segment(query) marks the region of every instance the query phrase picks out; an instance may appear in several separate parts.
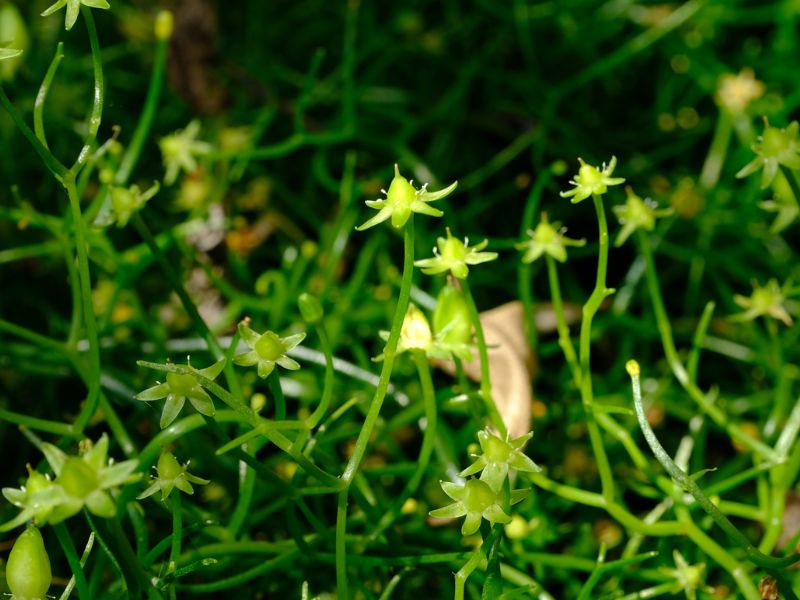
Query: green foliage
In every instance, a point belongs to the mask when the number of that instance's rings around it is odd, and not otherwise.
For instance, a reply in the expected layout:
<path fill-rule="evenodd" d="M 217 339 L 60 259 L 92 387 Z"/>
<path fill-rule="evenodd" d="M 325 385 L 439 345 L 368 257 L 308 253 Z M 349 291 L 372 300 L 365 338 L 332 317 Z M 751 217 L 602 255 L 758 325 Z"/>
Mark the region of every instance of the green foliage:
<path fill-rule="evenodd" d="M 797 596 L 795 504 L 800 466 L 800 378 L 797 221 L 800 191 L 797 1 L 692 1 L 676 4 L 571 1 L 494 3 L 240 2 L 234 11 L 208 2 L 183 2 L 175 15 L 148 3 L 96 0 L 0 1 L 0 448 L 5 454 L 0 527 L 11 551 L 6 570 L 13 597 L 112 598 L 257 597 L 350 598 L 648 598 L 684 593 L 688 598 Z M 533 386 L 533 404 L 519 412 L 512 386 Z M 64 8 L 67 33 L 50 16 Z M 569 183 L 566 170 L 580 155 L 578 171 Z"/>

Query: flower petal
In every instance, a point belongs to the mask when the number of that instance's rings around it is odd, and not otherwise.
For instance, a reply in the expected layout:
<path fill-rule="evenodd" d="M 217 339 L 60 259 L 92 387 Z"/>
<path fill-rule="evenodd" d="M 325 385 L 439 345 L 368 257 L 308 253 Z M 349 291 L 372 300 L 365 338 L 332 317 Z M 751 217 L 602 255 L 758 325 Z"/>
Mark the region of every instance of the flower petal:
<path fill-rule="evenodd" d="M 161 489 L 161 480 L 156 480 L 143 492 L 137 496 L 137 500 L 141 500 L 146 498 L 154 494 Z"/>
<path fill-rule="evenodd" d="M 194 490 L 190 483 L 183 477 L 179 476 L 174 481 L 175 486 L 181 491 L 189 495 L 194 495 Z"/>
<path fill-rule="evenodd" d="M 385 221 L 391 217 L 393 212 L 391 208 L 387 206 L 380 210 L 379 213 L 361 225 L 354 228 L 358 231 L 363 231 Z"/>
<path fill-rule="evenodd" d="M 46 459 L 56 476 L 60 475 L 63 465 L 67 458 L 67 455 L 60 449 L 49 443 L 44 443 L 42 446 L 42 451 Z"/>
<path fill-rule="evenodd" d="M 455 500 L 460 501 L 464 499 L 466 494 L 466 489 L 464 485 L 446 481 L 441 481 L 440 484 L 444 492 L 451 498 Z"/>
<path fill-rule="evenodd" d="M 233 360 L 234 364 L 247 367 L 255 365 L 259 359 L 258 355 L 255 351 L 251 351 L 246 353 L 235 356 Z"/>
<path fill-rule="evenodd" d="M 304 340 L 306 336 L 306 332 L 299 332 L 301 333 L 294 334 L 281 339 L 282 344 L 283 344 L 286 351 L 291 350 L 299 344 Z"/>
<path fill-rule="evenodd" d="M 211 397 L 202 388 L 198 388 L 190 391 L 187 395 L 192 406 L 200 413 L 209 417 L 215 415 L 215 408 Z"/>
<path fill-rule="evenodd" d="M 483 515 L 486 519 L 492 523 L 507 523 L 511 521 L 511 517 L 505 513 L 499 504 L 495 503 L 484 510 Z"/>
<path fill-rule="evenodd" d="M 167 398 L 167 400 L 164 406 L 160 420 L 160 425 L 161 429 L 164 429 L 170 425 L 176 418 L 182 409 L 185 403 L 185 396 L 181 395 L 170 394 Z"/>
<path fill-rule="evenodd" d="M 104 433 L 97 442 L 93 444 L 87 452 L 83 454 L 82 458 L 93 470 L 98 471 L 106 466 L 109 442 L 108 436 Z"/>
<path fill-rule="evenodd" d="M 93 514 L 105 518 L 113 518 L 116 514 L 116 505 L 109 494 L 106 491 L 96 490 L 89 494 L 85 499 L 87 507 Z"/>
<path fill-rule="evenodd" d="M 221 373 L 224 368 L 227 360 L 223 358 L 218 361 L 212 365 L 203 369 L 197 370 L 198 374 L 208 379 L 213 380 Z"/>
<path fill-rule="evenodd" d="M 275 367 L 275 362 L 271 361 L 259 360 L 257 370 L 258 376 L 263 379 L 265 379 L 271 374 Z"/>
<path fill-rule="evenodd" d="M 245 342 L 249 347 L 254 348 L 256 343 L 260 337 L 260 335 L 244 323 L 239 323 L 238 327 L 238 331 L 240 335 Z"/>
<path fill-rule="evenodd" d="M 149 388 L 135 395 L 134 398 L 141 401 L 152 401 L 161 399 L 167 396 L 170 392 L 169 385 L 165 382 Z"/>
<path fill-rule="evenodd" d="M 49 16 L 62 8 L 66 5 L 67 0 L 59 0 L 42 12 L 40 16 L 45 17 Z"/>
<path fill-rule="evenodd" d="M 474 512 L 468 512 L 465 519 L 463 524 L 461 530 L 462 535 L 466 536 L 471 535 L 477 532 L 480 526 L 481 522 L 481 514 Z"/>
<path fill-rule="evenodd" d="M 289 357 L 285 356 L 279 357 L 275 362 L 282 367 L 288 370 L 299 370 L 301 367 L 299 363 Z"/>
<path fill-rule="evenodd" d="M 433 510 L 429 512 L 429 515 L 436 518 L 455 518 L 463 516 L 466 514 L 466 510 L 462 502 L 458 502 Z"/>
<path fill-rule="evenodd" d="M 137 480 L 141 474 L 133 474 L 139 464 L 138 459 L 131 459 L 114 464 L 104 469 L 101 475 L 100 480 L 101 487 L 105 489 L 117 486 Z"/>
<path fill-rule="evenodd" d="M 453 192 L 456 188 L 458 184 L 458 181 L 454 181 L 454 182 L 445 188 L 441 190 L 434 192 L 430 192 L 426 190 L 420 192 L 419 195 L 423 201 L 428 202 L 435 201 L 445 197 Z"/>

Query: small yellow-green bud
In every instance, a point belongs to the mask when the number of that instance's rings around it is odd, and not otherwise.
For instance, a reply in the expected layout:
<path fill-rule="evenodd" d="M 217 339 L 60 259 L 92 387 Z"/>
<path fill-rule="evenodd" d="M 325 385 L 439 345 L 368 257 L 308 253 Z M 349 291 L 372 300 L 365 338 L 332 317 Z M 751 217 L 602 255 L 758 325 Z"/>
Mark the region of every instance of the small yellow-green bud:
<path fill-rule="evenodd" d="M 6 569 L 6 580 L 13 599 L 24 600 L 44 600 L 52 580 L 52 576 L 49 558 L 40 531 L 34 526 L 29 526 L 16 541 L 10 553 Z"/>

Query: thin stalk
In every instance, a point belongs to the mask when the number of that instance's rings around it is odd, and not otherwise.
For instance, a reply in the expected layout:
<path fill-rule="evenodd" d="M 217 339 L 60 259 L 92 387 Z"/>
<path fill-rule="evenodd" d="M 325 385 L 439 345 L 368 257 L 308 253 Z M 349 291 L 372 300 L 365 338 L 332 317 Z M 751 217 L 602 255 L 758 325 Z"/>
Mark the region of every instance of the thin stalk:
<path fill-rule="evenodd" d="M 281 421 L 286 418 L 286 404 L 280 381 L 278 369 L 276 368 L 270 374 L 267 379 L 267 383 L 275 404 L 275 416 L 276 420 Z"/>
<path fill-rule="evenodd" d="M 43 111 L 45 102 L 51 85 L 59 65 L 64 56 L 63 49 L 64 47 L 63 42 L 59 42 L 55 53 L 40 87 L 35 101 L 33 117 L 34 121 L 34 129 L 36 136 L 45 148 L 49 150 L 43 123 Z"/>
<path fill-rule="evenodd" d="M 347 580 L 345 543 L 347 510 L 347 501 L 350 486 L 366 453 L 367 447 L 378 418 L 388 387 L 392 371 L 401 329 L 409 303 L 413 271 L 415 234 L 413 214 L 404 228 L 404 258 L 401 284 L 390 333 L 384 351 L 384 357 L 379 381 L 362 427 L 360 431 L 351 457 L 341 477 L 346 487 L 339 493 L 337 508 L 336 535 L 336 562 L 337 588 L 340 598 L 347 598 L 348 584 Z"/>
<path fill-rule="evenodd" d="M 493 399 L 490 377 L 490 367 L 488 355 L 488 350 L 479 313 L 467 279 L 459 280 L 463 291 L 474 330 L 480 358 L 481 379 L 480 394 L 483 401 L 489 418 L 499 433 L 501 438 L 507 437 L 507 429 Z"/>
<path fill-rule="evenodd" d="M 598 222 L 599 236 L 599 248 L 595 287 L 582 310 L 579 353 L 580 368 L 581 396 L 587 420 L 587 428 L 600 475 L 602 492 L 605 499 L 610 502 L 615 494 L 615 483 L 594 413 L 591 371 L 591 329 L 594 316 L 598 311 L 603 300 L 615 291 L 606 287 L 609 246 L 608 228 L 602 196 L 594 194 L 593 199 Z"/>
<path fill-rule="evenodd" d="M 63 522 L 52 526 L 65 555 L 75 580 L 78 596 L 82 600 L 89 600 L 91 597 L 88 584 L 85 575 L 70 534 Z"/>
<path fill-rule="evenodd" d="M 81 211 L 80 202 L 75 184 L 74 176 L 70 173 L 63 181 L 68 195 L 71 212 L 72 222 L 75 232 L 75 242 L 77 253 L 80 298 L 83 309 L 83 318 L 88 341 L 89 369 L 87 385 L 88 389 L 88 396 L 84 405 L 74 424 L 74 429 L 78 432 L 82 432 L 96 412 L 99 403 L 101 367 L 100 360 L 100 347 L 95 314 L 91 294 L 92 290 L 88 254 L 88 243 L 86 227 Z"/>
<path fill-rule="evenodd" d="M 772 448 L 750 436 L 733 423 L 728 422 L 727 417 L 724 412 L 711 401 L 691 380 L 678 355 L 674 342 L 670 324 L 666 311 L 661 293 L 649 238 L 645 233 L 640 230 L 636 232 L 640 251 L 646 262 L 645 275 L 666 359 L 675 377 L 687 393 L 710 418 L 733 438 L 739 441 L 753 451 L 773 462 L 779 462 L 780 458 Z"/>
<path fill-rule="evenodd" d="M 495 541 L 500 535 L 502 531 L 502 525 L 497 525 L 492 527 L 491 533 L 486 538 L 478 549 L 473 552 L 465 564 L 454 574 L 455 584 L 454 600 L 464 600 L 465 585 L 467 580 L 470 576 L 481 564 L 484 558 L 485 552 L 492 547 Z"/>
<path fill-rule="evenodd" d="M 724 163 L 733 129 L 733 121 L 732 116 L 728 110 L 724 108 L 720 108 L 718 119 L 710 147 L 702 168 L 699 180 L 700 186 L 706 190 L 712 190 L 718 182 L 721 170 Z"/>
<path fill-rule="evenodd" d="M 429 364 L 424 352 L 420 350 L 413 350 L 412 354 L 421 384 L 425 414 L 425 427 L 423 439 L 413 475 L 409 479 L 400 495 L 385 514 L 376 527 L 369 535 L 369 539 L 373 540 L 390 526 L 405 503 L 415 493 L 427 470 L 435 444 L 436 437 L 438 413 L 434 388 Z"/>
<path fill-rule="evenodd" d="M 325 372 L 322 395 L 320 403 L 313 413 L 306 419 L 305 423 L 306 427 L 310 430 L 314 429 L 326 415 L 330 407 L 333 391 L 333 386 L 335 377 L 334 370 L 334 365 L 333 350 L 323 320 L 315 325 L 315 329 L 319 337 L 321 349 L 325 359 Z"/>
<path fill-rule="evenodd" d="M 101 123 L 104 101 L 104 79 L 101 54 L 97 32 L 91 9 L 85 5 L 81 5 L 81 11 L 86 25 L 91 47 L 94 78 L 93 104 L 88 121 L 88 130 L 83 142 L 83 146 L 75 162 L 69 171 L 76 176 L 88 159 L 90 151 L 96 140 L 98 131 Z"/>
<path fill-rule="evenodd" d="M 709 499 L 691 477 L 675 464 L 670 456 L 661 445 L 647 420 L 642 402 L 640 382 L 640 368 L 636 361 L 629 361 L 626 366 L 632 382 L 634 404 L 638 422 L 647 442 L 656 458 L 673 479 L 685 490 L 691 494 L 699 504 L 728 536 L 735 543 L 744 549 L 749 560 L 759 566 L 772 569 L 783 569 L 800 560 L 800 554 L 794 554 L 790 556 L 778 558 L 766 555 L 753 546 L 750 542 L 719 510 Z M 687 535 L 693 535 L 687 531 Z"/>
<path fill-rule="evenodd" d="M 143 108 L 130 142 L 115 174 L 114 183 L 120 186 L 126 184 L 138 161 L 144 146 L 148 138 L 154 121 L 163 84 L 169 39 L 159 37 L 156 42 L 154 61 L 148 89 Z"/>
<path fill-rule="evenodd" d="M 79 562 L 81 567 L 84 567 L 94 545 L 95 537 L 95 533 L 91 531 L 82 555 Z M 72 575 L 60 597 L 59 600 L 67 600 L 76 586 L 77 579 L 75 575 Z"/>
<path fill-rule="evenodd" d="M 571 338 L 564 311 L 557 268 L 554 258 L 546 253 L 545 258 L 547 266 L 549 283 L 551 294 L 552 303 L 556 318 L 559 344 L 566 359 L 574 382 L 578 389 L 581 389 L 581 371 Z"/>
<path fill-rule="evenodd" d="M 175 490 L 170 503 L 173 517 L 172 521 L 173 527 L 167 574 L 174 573 L 177 567 L 177 563 L 181 553 L 182 529 L 181 491 Z"/>
<path fill-rule="evenodd" d="M 67 174 L 68 170 L 41 142 L 30 128 L 26 124 L 9 99 L 1 84 L 0 86 L 0 102 L 9 114 L 14 123 L 31 145 L 43 161 L 45 165 L 57 180 L 61 182 Z"/>

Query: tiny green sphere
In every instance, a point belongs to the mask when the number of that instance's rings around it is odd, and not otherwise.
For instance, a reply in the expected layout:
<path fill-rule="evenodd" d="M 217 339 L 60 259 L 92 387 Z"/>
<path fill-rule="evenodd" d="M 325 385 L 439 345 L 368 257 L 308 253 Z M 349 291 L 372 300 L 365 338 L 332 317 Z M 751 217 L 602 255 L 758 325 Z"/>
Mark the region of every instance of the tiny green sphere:
<path fill-rule="evenodd" d="M 99 485 L 96 472 L 85 461 L 78 457 L 71 456 L 66 459 L 56 482 L 61 485 L 68 494 L 76 498 L 85 498 L 92 492 L 98 489 Z"/>
<path fill-rule="evenodd" d="M 166 375 L 167 383 L 172 393 L 175 394 L 185 396 L 197 386 L 197 382 L 193 376 L 188 374 L 175 373 L 171 372 Z"/>
<path fill-rule="evenodd" d="M 176 478 L 184 472 L 185 468 L 181 466 L 174 455 L 168 452 L 165 452 L 160 455 L 157 465 L 157 470 L 159 479 L 168 480 L 172 480 Z"/>
<path fill-rule="evenodd" d="M 261 359 L 275 362 L 285 351 L 284 345 L 279 336 L 273 332 L 268 331 L 259 337 L 255 344 L 254 349 Z"/>
<path fill-rule="evenodd" d="M 503 463 L 508 461 L 510 452 L 509 445 L 500 439 L 490 435 L 491 436 L 487 436 L 483 449 L 488 463 Z"/>
<path fill-rule="evenodd" d="M 15 542 L 8 559 L 6 570 L 6 579 L 13 600 L 43 600 L 50 586 L 52 578 L 50 563 L 40 531 L 34 526 L 29 526 Z"/>
<path fill-rule="evenodd" d="M 776 157 L 790 148 L 790 142 L 785 132 L 775 127 L 767 127 L 763 134 L 761 147 L 764 156 L 769 157 Z"/>
<path fill-rule="evenodd" d="M 472 479 L 467 481 L 465 486 L 466 490 L 464 501 L 464 506 L 469 512 L 482 513 L 488 508 L 497 502 L 497 496 L 488 484 L 478 479 Z"/>

